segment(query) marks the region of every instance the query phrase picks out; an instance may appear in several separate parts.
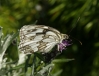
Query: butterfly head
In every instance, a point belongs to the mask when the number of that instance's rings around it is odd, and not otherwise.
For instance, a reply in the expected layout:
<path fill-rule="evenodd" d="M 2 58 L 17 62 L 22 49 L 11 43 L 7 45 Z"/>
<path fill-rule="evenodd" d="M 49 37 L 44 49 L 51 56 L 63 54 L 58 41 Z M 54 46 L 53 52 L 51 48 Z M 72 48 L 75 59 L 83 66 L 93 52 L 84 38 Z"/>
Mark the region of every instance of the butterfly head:
<path fill-rule="evenodd" d="M 69 36 L 66 34 L 61 34 L 62 39 L 69 39 Z"/>
<path fill-rule="evenodd" d="M 66 47 L 71 45 L 70 42 L 71 44 L 71 40 L 69 40 L 69 36 L 66 34 L 62 34 L 62 40 L 58 45 L 58 51 L 61 51 L 62 53 L 62 49 L 63 51 Z"/>

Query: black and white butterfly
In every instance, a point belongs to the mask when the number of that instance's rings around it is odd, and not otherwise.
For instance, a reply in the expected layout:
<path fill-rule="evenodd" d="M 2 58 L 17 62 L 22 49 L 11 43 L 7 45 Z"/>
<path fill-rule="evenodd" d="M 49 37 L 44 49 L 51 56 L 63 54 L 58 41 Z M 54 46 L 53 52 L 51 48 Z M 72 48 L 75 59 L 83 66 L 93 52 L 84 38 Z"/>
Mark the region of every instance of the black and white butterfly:
<path fill-rule="evenodd" d="M 19 50 L 24 52 L 26 54 L 31 54 L 35 52 L 37 52 L 48 53 L 56 44 L 57 46 L 57 51 L 63 51 L 61 50 L 65 49 L 65 47 L 70 45 L 68 40 L 69 38 L 70 37 L 66 34 L 63 34 L 61 33 L 57 30 L 51 27 L 43 25 L 27 25 L 23 26 L 20 30 L 19 36 L 20 36 Z"/>

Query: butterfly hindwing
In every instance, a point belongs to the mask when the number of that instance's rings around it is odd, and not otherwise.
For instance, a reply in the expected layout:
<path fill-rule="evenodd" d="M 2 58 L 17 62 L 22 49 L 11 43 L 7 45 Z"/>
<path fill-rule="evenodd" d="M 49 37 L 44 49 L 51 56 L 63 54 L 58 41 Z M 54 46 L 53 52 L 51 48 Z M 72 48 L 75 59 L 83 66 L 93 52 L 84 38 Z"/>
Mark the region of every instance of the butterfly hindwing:
<path fill-rule="evenodd" d="M 29 54 L 37 51 L 44 52 L 49 52 L 54 46 L 60 42 L 60 36 L 61 38 L 60 34 L 61 33 L 57 30 L 53 28 L 47 26 L 41 25 L 33 25 L 35 26 L 31 25 L 25 25 L 27 26 L 23 26 L 20 30 L 20 40 L 19 49 L 25 53 L 29 53 Z"/>

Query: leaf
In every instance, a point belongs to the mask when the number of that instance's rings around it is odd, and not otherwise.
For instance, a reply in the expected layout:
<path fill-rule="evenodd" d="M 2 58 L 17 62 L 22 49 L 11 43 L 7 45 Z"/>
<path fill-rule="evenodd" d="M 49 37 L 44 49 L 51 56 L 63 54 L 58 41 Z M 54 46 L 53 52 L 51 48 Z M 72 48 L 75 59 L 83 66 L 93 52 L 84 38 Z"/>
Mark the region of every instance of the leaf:
<path fill-rule="evenodd" d="M 4 38 L 3 40 L 3 38 L 1 39 L 2 34 L 1 36 L 2 32 L 2 28 L 0 28 L 0 69 L 2 67 L 2 63 L 3 57 L 8 47 L 16 37 L 17 37 L 18 33 L 14 34 L 16 33 L 7 34 Z"/>
<path fill-rule="evenodd" d="M 42 61 L 44 61 L 44 57 L 40 54 L 35 52 L 34 54 Z"/>
<path fill-rule="evenodd" d="M 51 69 L 53 68 L 54 64 L 51 64 L 47 65 L 47 66 L 42 68 L 35 76 L 48 76 L 50 72 Z"/>
<path fill-rule="evenodd" d="M 1 50 L 2 40 L 2 27 L 0 27 L 0 50 Z M 0 52 L 1 52 L 1 51 L 0 51 Z"/>
<path fill-rule="evenodd" d="M 60 70 L 58 71 L 51 76 L 59 76 L 62 72 L 62 70 Z"/>
<path fill-rule="evenodd" d="M 68 62 L 73 60 L 75 59 L 56 59 L 52 61 L 54 62 L 52 63 L 57 63 Z"/>

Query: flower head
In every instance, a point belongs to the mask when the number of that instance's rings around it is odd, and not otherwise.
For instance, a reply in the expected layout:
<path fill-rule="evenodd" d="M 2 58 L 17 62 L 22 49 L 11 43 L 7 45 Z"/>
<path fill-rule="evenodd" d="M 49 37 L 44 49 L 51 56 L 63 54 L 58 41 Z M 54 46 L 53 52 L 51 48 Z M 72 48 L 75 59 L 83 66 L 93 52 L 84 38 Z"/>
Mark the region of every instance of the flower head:
<path fill-rule="evenodd" d="M 63 52 L 61 51 L 67 48 L 65 47 L 72 45 L 69 43 L 73 40 L 68 40 L 64 39 L 61 44 L 60 42 L 58 45 L 58 51 L 59 51 Z"/>

